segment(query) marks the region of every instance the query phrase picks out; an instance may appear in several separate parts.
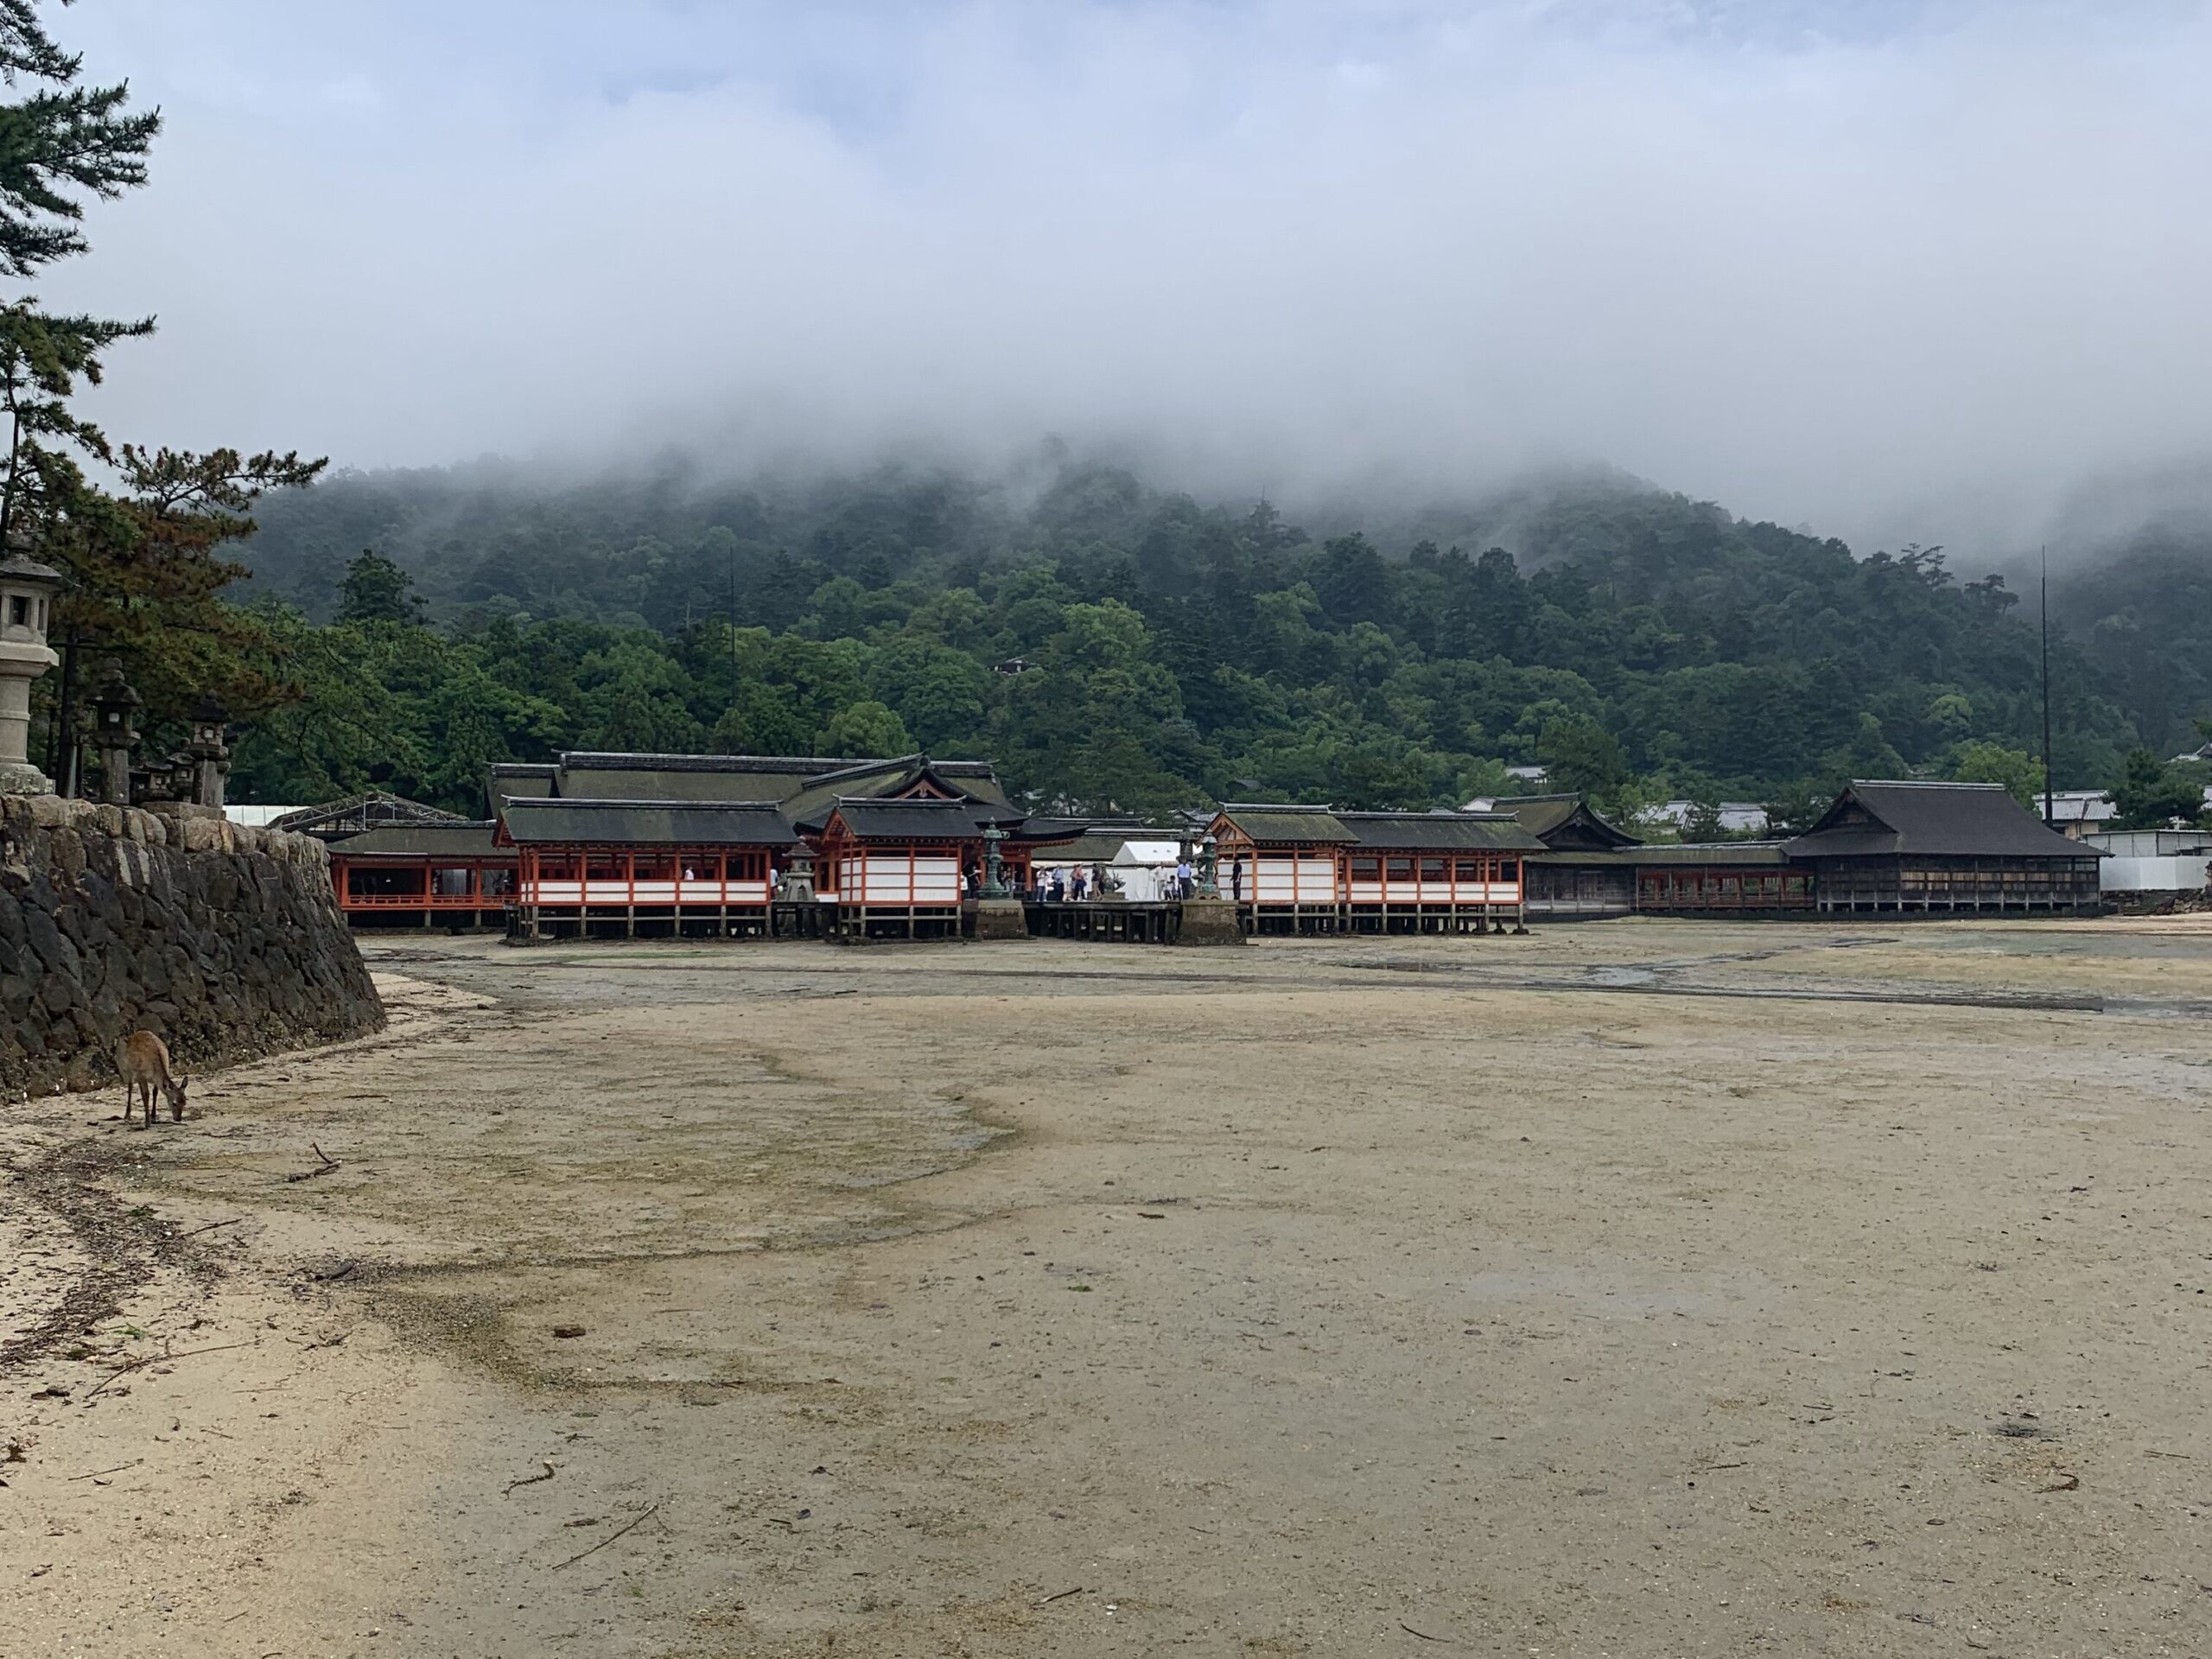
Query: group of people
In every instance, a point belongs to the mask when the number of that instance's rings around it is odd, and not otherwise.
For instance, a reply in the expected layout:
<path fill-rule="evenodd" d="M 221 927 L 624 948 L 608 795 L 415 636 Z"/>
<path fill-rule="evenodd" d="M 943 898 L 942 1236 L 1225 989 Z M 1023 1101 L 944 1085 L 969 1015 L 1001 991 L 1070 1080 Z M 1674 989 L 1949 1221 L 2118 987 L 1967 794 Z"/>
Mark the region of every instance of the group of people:
<path fill-rule="evenodd" d="M 1103 868 L 1077 866 L 1071 868 L 1038 869 L 1033 874 L 1029 897 L 1033 902 L 1045 903 L 1081 902 L 1088 898 L 1103 898 L 1114 889 Z"/>
<path fill-rule="evenodd" d="M 1034 872 L 1027 897 L 1033 902 L 1054 904 L 1122 896 L 1122 881 L 1109 875 L 1103 866 L 1084 867 L 1039 868 Z M 1187 900 L 1196 896 L 1197 887 L 1195 868 L 1187 857 L 1179 861 L 1172 874 L 1161 882 L 1160 899 Z"/>

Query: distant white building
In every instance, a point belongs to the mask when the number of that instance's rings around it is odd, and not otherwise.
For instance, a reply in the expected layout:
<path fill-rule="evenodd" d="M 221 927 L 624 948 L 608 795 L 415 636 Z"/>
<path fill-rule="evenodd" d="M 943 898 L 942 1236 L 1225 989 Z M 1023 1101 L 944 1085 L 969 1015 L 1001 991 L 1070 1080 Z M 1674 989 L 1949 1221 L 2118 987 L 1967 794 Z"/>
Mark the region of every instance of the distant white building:
<path fill-rule="evenodd" d="M 1729 835 L 1762 834 L 1770 827 L 1766 811 L 1756 803 L 1723 802 L 1717 804 L 1721 830 Z M 1670 823 L 1677 833 L 1686 830 L 1693 816 L 1699 810 L 1699 804 L 1688 800 L 1674 800 L 1650 810 L 1648 816 L 1650 822 Z"/>
<path fill-rule="evenodd" d="M 2117 809 L 2102 791 L 2053 791 L 2051 826 L 2072 839 L 2081 840 L 2098 830 L 2117 815 Z"/>
<path fill-rule="evenodd" d="M 224 815 L 230 823 L 245 827 L 263 828 L 277 817 L 308 810 L 299 805 L 275 805 L 226 804 Z"/>
<path fill-rule="evenodd" d="M 2199 893 L 2212 884 L 2212 832 L 2198 830 L 2144 830 L 2092 832 L 2082 837 L 2085 844 L 2107 853 L 2100 868 L 2100 885 L 2104 893 L 2138 894 Z"/>

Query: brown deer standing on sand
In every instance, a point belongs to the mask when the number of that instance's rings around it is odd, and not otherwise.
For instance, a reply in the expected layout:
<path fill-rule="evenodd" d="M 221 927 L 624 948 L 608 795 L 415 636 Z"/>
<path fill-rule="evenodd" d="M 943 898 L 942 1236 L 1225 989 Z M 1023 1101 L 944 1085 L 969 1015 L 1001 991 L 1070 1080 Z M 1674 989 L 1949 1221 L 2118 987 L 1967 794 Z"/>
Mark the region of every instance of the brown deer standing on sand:
<path fill-rule="evenodd" d="M 156 1089 L 168 1103 L 173 1122 L 183 1122 L 188 1080 L 171 1077 L 170 1058 L 163 1040 L 150 1031 L 138 1030 L 128 1036 L 118 1048 L 118 1068 L 127 1088 L 124 1123 L 130 1128 L 134 1095 L 143 1101 L 144 1127 L 152 1128 L 156 1116 Z"/>

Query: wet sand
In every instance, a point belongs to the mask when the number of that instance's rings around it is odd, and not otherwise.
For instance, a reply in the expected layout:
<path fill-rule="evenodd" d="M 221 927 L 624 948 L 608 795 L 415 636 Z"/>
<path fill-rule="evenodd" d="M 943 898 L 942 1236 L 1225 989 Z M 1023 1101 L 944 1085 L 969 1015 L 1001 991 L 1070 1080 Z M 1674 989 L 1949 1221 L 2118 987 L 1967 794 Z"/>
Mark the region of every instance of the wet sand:
<path fill-rule="evenodd" d="M 371 941 L 396 1020 L 377 1038 L 199 1079 L 193 1122 L 124 1134 L 115 1092 L 7 1108 L 1 1392 L 0 1582 L 12 1582 L 0 1654 L 601 1655 L 2192 1654 L 2209 1649 L 2212 1287 L 2212 924 L 2141 923 L 1738 926 L 1633 921 L 1489 939 L 1290 942 L 1219 952 L 1072 945 L 505 948 L 486 940 Z"/>

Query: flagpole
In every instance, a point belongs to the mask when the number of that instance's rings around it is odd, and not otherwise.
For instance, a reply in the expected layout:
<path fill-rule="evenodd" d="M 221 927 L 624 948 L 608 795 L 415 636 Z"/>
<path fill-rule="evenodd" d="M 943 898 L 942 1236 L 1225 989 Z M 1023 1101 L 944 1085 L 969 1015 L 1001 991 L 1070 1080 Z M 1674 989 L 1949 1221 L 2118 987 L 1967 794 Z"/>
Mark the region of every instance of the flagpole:
<path fill-rule="evenodd" d="M 2046 543 L 2042 550 L 2041 593 L 2041 640 L 2040 644 L 2043 727 L 2043 758 L 2045 772 L 2044 802 L 2045 827 L 2055 828 L 2054 787 L 2052 771 L 2052 734 L 2049 646 L 2050 640 L 2049 617 L 2048 550 Z"/>

